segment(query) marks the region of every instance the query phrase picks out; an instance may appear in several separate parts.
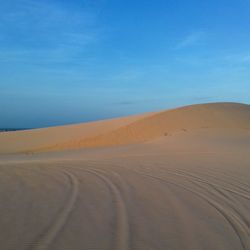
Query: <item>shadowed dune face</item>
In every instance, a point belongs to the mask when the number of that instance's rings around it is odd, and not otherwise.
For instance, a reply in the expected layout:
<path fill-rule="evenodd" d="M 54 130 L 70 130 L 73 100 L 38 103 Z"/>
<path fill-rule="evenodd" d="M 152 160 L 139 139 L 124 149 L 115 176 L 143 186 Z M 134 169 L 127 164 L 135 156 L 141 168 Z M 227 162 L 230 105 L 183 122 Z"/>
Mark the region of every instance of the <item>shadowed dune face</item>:
<path fill-rule="evenodd" d="M 181 108 L 143 115 L 97 122 L 88 123 L 72 126 L 59 127 L 30 131 L 8 133 L 0 135 L 0 144 L 6 147 L 0 146 L 0 153 L 28 152 L 56 151 L 83 148 L 89 148 L 113 146 L 130 144 L 146 142 L 162 136 L 168 136 L 179 131 L 184 131 L 196 129 L 215 128 L 250 129 L 250 105 L 231 103 L 212 103 L 208 104 L 192 105 Z"/>

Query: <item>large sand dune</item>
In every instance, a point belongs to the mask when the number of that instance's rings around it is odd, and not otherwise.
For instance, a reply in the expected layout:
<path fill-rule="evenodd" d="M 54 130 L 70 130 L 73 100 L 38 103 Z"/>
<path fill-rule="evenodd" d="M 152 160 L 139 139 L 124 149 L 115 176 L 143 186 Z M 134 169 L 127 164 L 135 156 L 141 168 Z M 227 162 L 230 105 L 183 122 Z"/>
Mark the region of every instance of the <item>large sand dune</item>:
<path fill-rule="evenodd" d="M 167 136 L 177 132 L 195 129 L 210 128 L 234 128 L 250 130 L 250 106 L 241 104 L 231 103 L 214 103 L 210 104 L 194 105 L 181 108 L 138 116 L 133 116 L 125 118 L 115 119 L 98 122 L 94 122 L 70 126 L 65 126 L 43 129 L 4 133 L 0 134 L 0 153 L 27 152 L 32 152 L 49 151 L 96 147 L 102 147 L 122 145 L 145 142 L 163 136 Z"/>
<path fill-rule="evenodd" d="M 27 131 L 0 133 L 0 250 L 69 250 L 95 249 L 134 250 L 211 250 L 250 250 L 250 105 L 227 103 L 216 104 L 195 105 L 172 110 L 131 117 L 77 125 Z"/>

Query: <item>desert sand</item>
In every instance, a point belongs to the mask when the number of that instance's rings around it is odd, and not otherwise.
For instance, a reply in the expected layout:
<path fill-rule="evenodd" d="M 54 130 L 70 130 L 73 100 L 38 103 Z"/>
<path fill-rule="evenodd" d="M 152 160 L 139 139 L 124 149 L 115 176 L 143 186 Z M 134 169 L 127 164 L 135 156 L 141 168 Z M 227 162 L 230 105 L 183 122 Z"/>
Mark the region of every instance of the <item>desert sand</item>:
<path fill-rule="evenodd" d="M 74 125 L 22 131 L 0 133 L 0 250 L 6 250 L 95 250 L 166 250 L 233 250 L 250 249 L 250 105 L 231 103 L 210 103 L 190 106 L 164 111 L 128 117 Z"/>

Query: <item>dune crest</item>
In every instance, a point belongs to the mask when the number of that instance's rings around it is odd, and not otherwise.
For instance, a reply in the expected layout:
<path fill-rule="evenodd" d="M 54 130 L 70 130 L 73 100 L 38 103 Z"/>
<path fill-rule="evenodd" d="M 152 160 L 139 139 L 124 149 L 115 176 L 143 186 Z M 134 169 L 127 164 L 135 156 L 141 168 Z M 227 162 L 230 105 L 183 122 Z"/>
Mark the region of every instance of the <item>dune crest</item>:
<path fill-rule="evenodd" d="M 141 115 L 95 122 L 87 123 L 76 125 L 58 127 L 36 130 L 6 133 L 0 134 L 0 146 L 0 153 L 31 152 L 43 152 L 69 150 L 83 148 L 89 148 L 106 147 L 131 144 L 146 142 L 164 136 L 168 136 L 179 131 L 186 131 L 195 129 L 212 128 L 224 128 L 245 129 L 250 130 L 250 105 L 234 103 L 212 103 L 204 104 L 192 105 L 174 109 Z"/>
<path fill-rule="evenodd" d="M 225 128 L 250 129 L 250 106 L 241 104 L 231 103 L 214 103 L 210 104 L 193 105 L 175 109 L 160 112 L 145 116 L 137 120 L 108 132 L 103 133 L 93 136 L 88 136 L 67 141 L 63 143 L 42 148 L 36 149 L 33 152 L 43 151 L 75 149 L 80 148 L 90 148 L 112 146 L 140 143 L 148 141 L 163 136 L 167 136 L 178 131 L 183 131 L 206 128 Z"/>

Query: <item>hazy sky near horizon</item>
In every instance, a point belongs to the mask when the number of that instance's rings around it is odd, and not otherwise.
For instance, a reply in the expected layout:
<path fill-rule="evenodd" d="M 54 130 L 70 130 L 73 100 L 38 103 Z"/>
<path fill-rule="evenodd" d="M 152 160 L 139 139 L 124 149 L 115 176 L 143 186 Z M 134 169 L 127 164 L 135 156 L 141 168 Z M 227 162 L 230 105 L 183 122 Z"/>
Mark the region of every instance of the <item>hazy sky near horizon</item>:
<path fill-rule="evenodd" d="M 136 0 L 46 0 L 42 1 L 32 0 L 10 0 L 1 2 L 0 13 L 0 127 L 39 127 L 101 119 L 169 108 L 188 104 L 221 101 L 228 101 L 250 103 L 250 0 L 211 0 L 207 1 L 193 0 Z"/>

